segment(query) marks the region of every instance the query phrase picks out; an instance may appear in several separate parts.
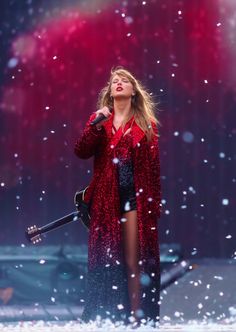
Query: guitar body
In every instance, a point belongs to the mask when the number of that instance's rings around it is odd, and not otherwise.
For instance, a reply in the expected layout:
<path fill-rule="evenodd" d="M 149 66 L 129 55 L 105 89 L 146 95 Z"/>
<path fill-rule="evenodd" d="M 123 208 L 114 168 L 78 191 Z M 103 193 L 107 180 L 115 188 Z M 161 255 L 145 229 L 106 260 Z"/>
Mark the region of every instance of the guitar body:
<path fill-rule="evenodd" d="M 80 215 L 79 216 L 81 220 L 81 221 L 86 228 L 89 229 L 90 224 L 90 220 L 91 218 L 89 212 L 89 208 L 88 204 L 85 203 L 84 200 L 85 193 L 88 187 L 86 187 L 86 188 L 80 191 L 76 192 L 74 198 L 74 202 L 78 211 Z"/>
<path fill-rule="evenodd" d="M 73 221 L 77 221 L 79 218 L 83 224 L 88 230 L 90 225 L 90 220 L 91 218 L 89 212 L 89 208 L 88 204 L 85 203 L 84 200 L 85 193 L 88 187 L 86 187 L 86 188 L 82 190 L 75 193 L 74 200 L 75 206 L 76 204 L 77 211 L 65 216 L 52 222 L 41 227 L 37 227 L 36 225 L 28 227 L 25 233 L 26 237 L 28 241 L 33 243 L 33 244 L 37 243 L 41 241 L 41 235 L 48 232 L 56 229 L 64 225 Z"/>

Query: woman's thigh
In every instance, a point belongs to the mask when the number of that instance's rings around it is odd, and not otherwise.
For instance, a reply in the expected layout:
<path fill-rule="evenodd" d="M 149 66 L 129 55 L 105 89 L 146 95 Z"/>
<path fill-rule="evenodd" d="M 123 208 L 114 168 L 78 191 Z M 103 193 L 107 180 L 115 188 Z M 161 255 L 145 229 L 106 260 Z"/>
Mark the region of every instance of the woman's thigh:
<path fill-rule="evenodd" d="M 137 210 L 133 210 L 126 213 L 122 216 L 127 220 L 122 223 L 123 235 L 123 244 L 125 261 L 128 266 L 129 267 L 133 267 L 138 265 L 139 255 L 138 231 L 137 214 Z"/>

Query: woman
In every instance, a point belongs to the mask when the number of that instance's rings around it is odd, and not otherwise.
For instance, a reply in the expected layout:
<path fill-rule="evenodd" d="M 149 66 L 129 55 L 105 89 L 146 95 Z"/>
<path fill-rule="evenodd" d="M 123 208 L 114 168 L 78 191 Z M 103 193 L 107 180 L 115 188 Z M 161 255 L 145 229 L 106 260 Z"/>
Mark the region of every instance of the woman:
<path fill-rule="evenodd" d="M 76 143 L 75 152 L 78 157 L 85 159 L 94 156 L 94 172 L 93 177 L 85 196 L 85 201 L 90 204 L 91 223 L 89 233 L 88 272 L 88 293 L 82 320 L 88 321 L 99 316 L 103 318 L 107 317 L 113 320 L 118 320 L 134 322 L 158 322 L 159 316 L 159 294 L 160 274 L 157 220 L 160 216 L 161 200 L 160 173 L 157 127 L 158 122 L 154 115 L 154 104 L 150 96 L 130 72 L 122 68 L 113 69 L 108 84 L 101 92 L 99 100 L 99 110 L 91 115 L 81 136 Z M 102 113 L 106 118 L 92 127 L 91 122 Z"/>

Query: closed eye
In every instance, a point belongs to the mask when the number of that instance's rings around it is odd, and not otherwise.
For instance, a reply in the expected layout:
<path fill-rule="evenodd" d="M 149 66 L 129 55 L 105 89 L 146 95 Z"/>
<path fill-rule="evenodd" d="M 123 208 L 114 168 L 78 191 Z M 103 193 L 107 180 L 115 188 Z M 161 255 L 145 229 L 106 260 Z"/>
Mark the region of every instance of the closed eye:
<path fill-rule="evenodd" d="M 129 83 L 130 81 L 128 79 L 124 78 L 122 79 L 121 80 L 121 81 L 125 83 Z M 111 82 L 114 84 L 119 82 L 119 80 L 117 79 L 116 79 Z"/>

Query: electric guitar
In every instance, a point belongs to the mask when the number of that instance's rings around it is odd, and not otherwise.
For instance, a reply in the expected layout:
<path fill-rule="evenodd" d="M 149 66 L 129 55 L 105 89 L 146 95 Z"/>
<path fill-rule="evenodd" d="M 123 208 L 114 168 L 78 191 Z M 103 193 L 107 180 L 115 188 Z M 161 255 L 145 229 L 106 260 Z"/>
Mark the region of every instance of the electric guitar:
<path fill-rule="evenodd" d="M 76 221 L 80 219 L 83 225 L 88 229 L 89 229 L 91 217 L 90 217 L 88 204 L 84 202 L 84 196 L 86 191 L 88 187 L 80 191 L 77 191 L 74 196 L 74 202 L 76 206 L 77 210 L 52 222 L 40 227 L 37 227 L 36 225 L 28 227 L 25 233 L 27 240 L 32 243 L 35 244 L 41 241 L 42 241 L 41 236 L 42 234 L 47 233 L 60 227 L 71 222 Z"/>

